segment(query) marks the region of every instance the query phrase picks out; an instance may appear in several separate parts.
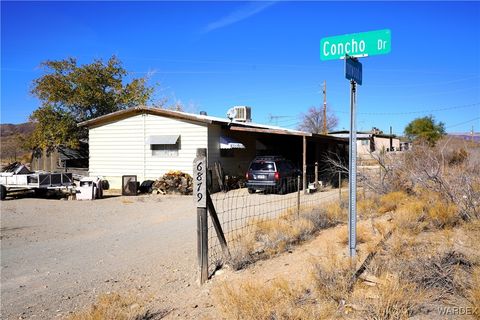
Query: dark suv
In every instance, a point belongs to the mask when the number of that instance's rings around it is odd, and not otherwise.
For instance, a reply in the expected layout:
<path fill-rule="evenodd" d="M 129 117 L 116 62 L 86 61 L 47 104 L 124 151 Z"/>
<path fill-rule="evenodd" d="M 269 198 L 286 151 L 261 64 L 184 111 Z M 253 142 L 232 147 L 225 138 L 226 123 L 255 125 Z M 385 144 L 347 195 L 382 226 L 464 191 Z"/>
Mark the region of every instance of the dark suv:
<path fill-rule="evenodd" d="M 281 194 L 284 194 L 295 189 L 296 188 L 297 178 L 300 172 L 293 164 L 292 162 L 282 157 L 274 156 L 260 156 L 262 157 L 257 157 L 252 161 L 246 174 L 248 193 L 254 193 L 257 189 L 266 192 L 277 192 Z"/>

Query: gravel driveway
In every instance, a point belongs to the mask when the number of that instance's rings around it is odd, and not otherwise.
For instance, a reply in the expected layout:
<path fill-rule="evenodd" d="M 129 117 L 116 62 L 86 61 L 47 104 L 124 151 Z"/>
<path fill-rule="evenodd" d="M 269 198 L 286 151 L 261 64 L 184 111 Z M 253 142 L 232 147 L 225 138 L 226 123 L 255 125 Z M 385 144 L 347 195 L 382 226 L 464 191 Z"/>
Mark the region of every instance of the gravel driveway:
<path fill-rule="evenodd" d="M 199 290 L 196 284 L 196 214 L 191 197 L 181 196 L 112 197 L 93 201 L 74 201 L 25 198 L 1 201 L 1 319 L 38 318 L 47 319 L 64 316 L 68 313 L 93 302 L 96 296 L 101 293 L 131 291 L 150 293 L 155 292 L 159 303 L 167 308 L 172 307 L 179 295 L 185 294 L 181 289 L 191 287 Z"/>

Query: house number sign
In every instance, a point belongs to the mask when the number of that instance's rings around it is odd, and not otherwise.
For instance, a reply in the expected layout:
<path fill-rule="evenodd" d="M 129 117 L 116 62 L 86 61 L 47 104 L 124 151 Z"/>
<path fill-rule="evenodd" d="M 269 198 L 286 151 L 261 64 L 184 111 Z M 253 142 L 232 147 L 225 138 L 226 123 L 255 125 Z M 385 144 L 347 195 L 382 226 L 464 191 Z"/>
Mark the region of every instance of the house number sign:
<path fill-rule="evenodd" d="M 207 181 L 206 172 L 206 157 L 197 157 L 194 162 L 193 167 L 193 180 L 194 184 L 193 185 L 194 189 L 193 190 L 194 199 L 197 208 L 206 208 L 206 179 Z"/>

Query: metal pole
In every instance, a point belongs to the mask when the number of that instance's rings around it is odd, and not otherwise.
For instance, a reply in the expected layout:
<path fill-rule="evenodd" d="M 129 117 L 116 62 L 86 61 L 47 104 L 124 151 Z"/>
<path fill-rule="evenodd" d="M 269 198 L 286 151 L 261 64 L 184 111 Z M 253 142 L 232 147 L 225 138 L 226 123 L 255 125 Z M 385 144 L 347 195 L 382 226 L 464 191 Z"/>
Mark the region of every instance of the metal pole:
<path fill-rule="evenodd" d="M 349 233 L 349 251 L 350 257 L 354 257 L 356 254 L 356 168 L 356 157 L 357 153 L 356 138 L 356 85 L 355 81 L 351 80 L 350 105 L 351 108 L 350 113 L 350 125 L 349 148 L 349 219 L 348 223 Z"/>
<path fill-rule="evenodd" d="M 315 162 L 315 187 L 318 191 L 319 188 L 318 177 L 318 162 Z"/>
<path fill-rule="evenodd" d="M 306 171 L 307 171 L 306 157 L 307 147 L 306 136 L 303 136 L 303 186 L 304 194 L 307 194 L 307 175 Z"/>
<path fill-rule="evenodd" d="M 300 212 L 300 191 L 301 179 L 300 175 L 298 175 L 297 180 L 297 217 L 299 216 Z"/>
<path fill-rule="evenodd" d="M 328 135 L 327 122 L 327 114 L 326 110 L 327 108 L 326 93 L 327 95 L 326 88 L 326 81 L 324 81 L 323 86 L 323 94 L 324 98 L 323 103 L 323 127 L 322 134 L 326 135 L 327 133 Z"/>

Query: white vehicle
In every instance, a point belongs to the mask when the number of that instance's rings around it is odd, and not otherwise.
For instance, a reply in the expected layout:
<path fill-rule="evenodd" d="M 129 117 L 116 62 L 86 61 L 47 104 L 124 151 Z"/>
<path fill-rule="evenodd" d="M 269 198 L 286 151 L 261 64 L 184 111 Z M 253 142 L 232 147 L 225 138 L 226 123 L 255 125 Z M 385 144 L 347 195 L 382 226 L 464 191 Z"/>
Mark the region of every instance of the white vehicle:
<path fill-rule="evenodd" d="M 0 200 L 4 200 L 9 192 L 19 191 L 32 190 L 39 194 L 45 194 L 48 190 L 69 189 L 74 188 L 74 185 L 72 173 L 59 173 L 37 172 L 32 172 L 23 165 L 17 163 L 10 166 L 4 171 L 0 173 Z"/>

